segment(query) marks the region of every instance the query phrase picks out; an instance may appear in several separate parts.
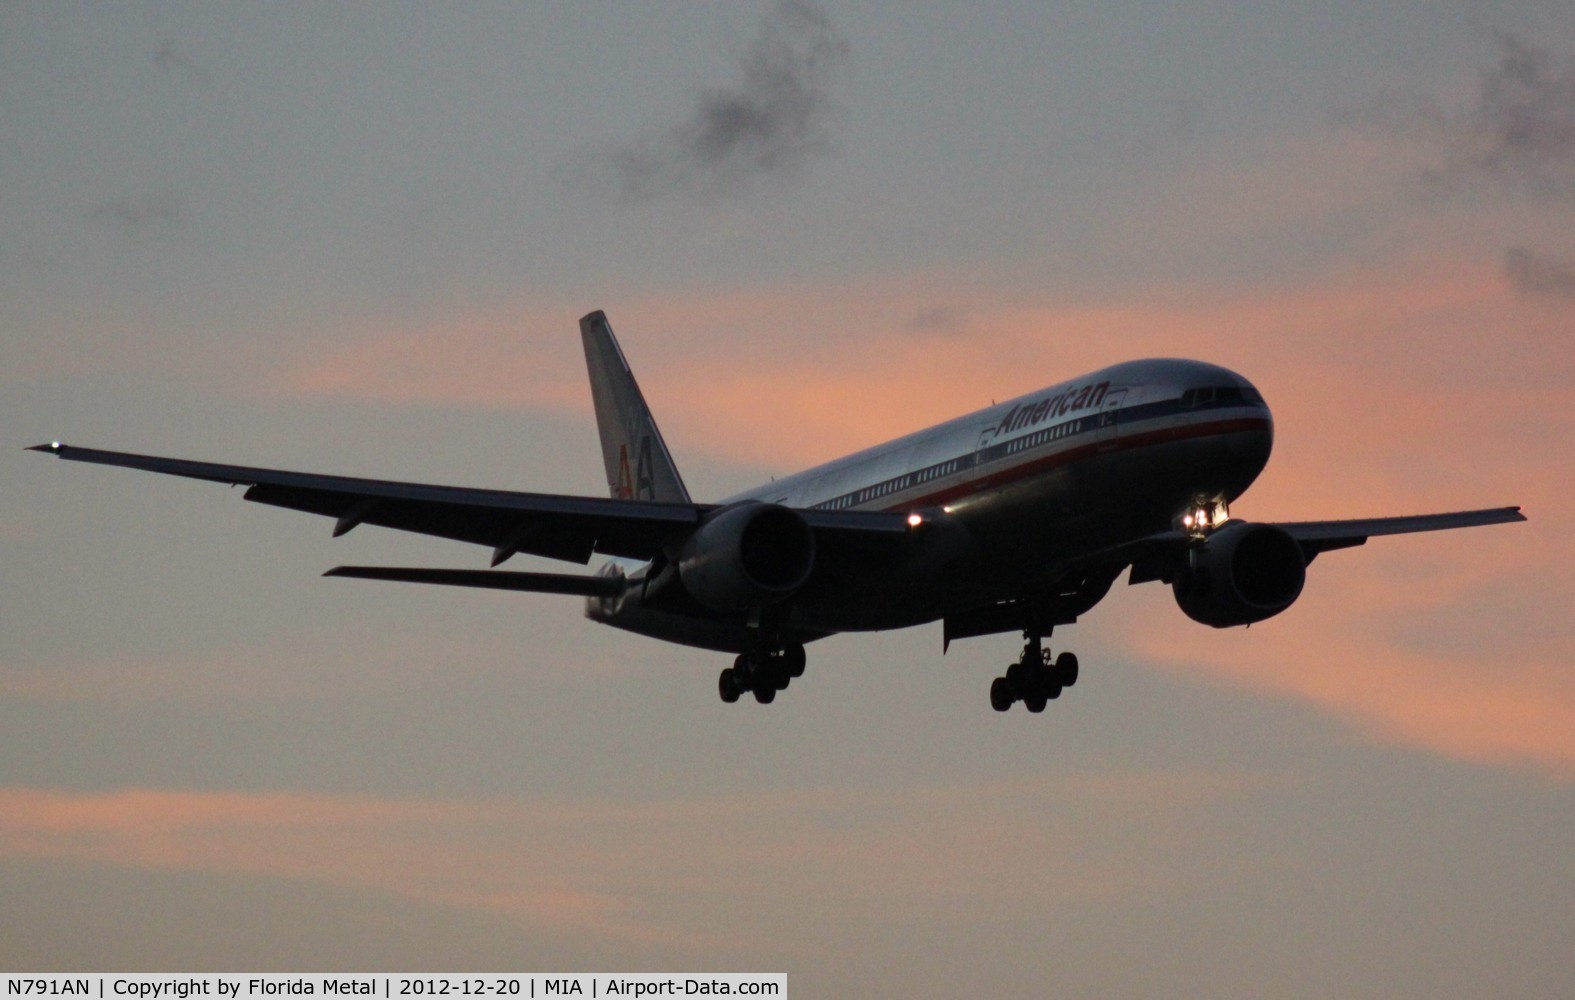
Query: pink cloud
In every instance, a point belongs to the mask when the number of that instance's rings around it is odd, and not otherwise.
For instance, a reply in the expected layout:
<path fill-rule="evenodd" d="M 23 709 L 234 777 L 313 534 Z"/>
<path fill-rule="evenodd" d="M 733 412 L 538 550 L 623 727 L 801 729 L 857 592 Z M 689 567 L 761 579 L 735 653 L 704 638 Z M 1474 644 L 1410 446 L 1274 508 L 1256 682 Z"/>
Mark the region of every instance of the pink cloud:
<path fill-rule="evenodd" d="M 1141 356 L 1189 356 L 1218 361 L 1253 378 L 1276 409 L 1276 455 L 1259 483 L 1237 506 L 1243 516 L 1271 519 L 1371 516 L 1524 503 L 1534 523 L 1373 545 L 1328 556 L 1312 569 L 1309 597 L 1289 613 L 1252 631 L 1252 644 L 1186 623 L 1176 642 L 1135 650 L 1278 694 L 1308 699 L 1381 738 L 1473 760 L 1528 763 L 1561 776 L 1570 767 L 1573 691 L 1553 665 L 1575 659 L 1575 649 L 1543 640 L 1538 594 L 1575 592 L 1575 550 L 1557 526 L 1575 518 L 1566 460 L 1575 424 L 1566 312 L 1514 294 L 1493 263 L 1418 258 L 1393 262 L 1383 271 L 1354 269 L 1309 288 L 1251 289 L 1224 299 L 1158 292 L 1139 302 L 1071 306 L 1018 295 L 992 295 L 989 306 L 963 303 L 945 334 L 913 330 L 911 320 L 934 299 L 920 276 L 893 279 L 878 288 L 750 291 L 625 303 L 612 316 L 679 460 L 696 451 L 790 471 L 1117 360 Z M 526 372 L 471 384 L 452 371 L 437 378 L 460 399 L 564 404 L 580 395 L 578 357 L 570 351 L 568 378 L 547 388 Z M 1448 621 L 1468 655 L 1445 656 L 1395 640 L 1393 622 Z M 465 366 L 510 371 L 524 363 L 479 333 Z M 1511 596 L 1493 614 L 1477 617 L 1462 594 L 1490 585 Z M 346 364 L 347 387 L 378 394 L 378 365 Z M 398 355 L 402 342 L 371 340 L 363 349 Z M 1523 626 L 1487 642 L 1504 618 Z"/>
<path fill-rule="evenodd" d="M 1003 900 L 1147 898 L 1184 889 L 1185 853 L 1201 849 L 1214 808 L 1273 779 L 1169 772 L 913 789 L 813 789 L 700 800 L 583 802 L 395 799 L 293 793 L 204 793 L 138 788 L 102 793 L 0 788 L 0 859 L 54 859 L 130 867 L 285 878 L 493 913 L 531 927 L 561 929 L 700 953 L 769 929 L 789 949 L 814 950 L 815 922 L 788 932 L 772 914 L 782 910 L 855 914 L 875 900 L 887 907 L 894 884 L 915 904 L 945 901 L 981 919 Z M 1080 857 L 1076 875 L 1051 868 L 1024 873 L 1015 863 L 1025 855 Z M 1078 822 L 1044 822 L 1047 802 L 1075 803 Z M 1129 828 L 1133 835 L 1110 841 L 1098 832 Z M 1165 817 L 1163 835 L 1152 825 Z"/>
<path fill-rule="evenodd" d="M 1122 607 L 1121 616 L 1142 616 L 1143 623 L 1110 630 L 1132 653 L 1167 670 L 1212 678 L 1240 688 L 1309 701 L 1380 742 L 1420 748 L 1457 759 L 1535 770 L 1561 781 L 1575 781 L 1575 678 L 1566 667 L 1575 657 L 1575 644 L 1557 627 L 1559 597 L 1515 597 L 1515 588 L 1549 588 L 1550 594 L 1569 593 L 1570 571 L 1516 551 L 1536 547 L 1526 525 L 1514 525 L 1449 535 L 1373 540 L 1364 548 L 1327 554 L 1310 567 L 1307 589 L 1292 609 L 1251 629 L 1213 630 L 1185 621 L 1164 591 L 1151 591 Z M 1519 557 L 1527 568 L 1518 570 L 1496 557 Z"/>
<path fill-rule="evenodd" d="M 618 303 L 610 315 L 674 450 L 798 468 L 1116 361 L 1145 356 L 1188 356 L 1219 361 L 1257 379 L 1288 426 L 1319 427 L 1355 402 L 1401 392 L 1447 397 L 1492 389 L 1553 389 L 1569 368 L 1562 338 L 1545 337 L 1545 306 L 1518 300 L 1494 268 L 1425 261 L 1382 273 L 1357 272 L 1310 289 L 1250 291 L 1239 297 L 1205 301 L 1163 292 L 1136 303 L 1069 305 L 988 290 L 990 305 L 959 304 L 960 327 L 943 335 L 914 331 L 911 320 L 933 301 L 931 286 L 957 287 L 958 276 L 901 275 L 875 287 L 731 290 L 679 299 L 649 298 Z M 309 354 L 274 359 L 269 392 L 489 407 L 543 407 L 590 417 L 574 316 L 538 306 L 513 306 L 408 330 L 370 325 L 335 333 Z M 1425 422 L 1427 409 L 1408 406 L 1390 414 Z"/>
<path fill-rule="evenodd" d="M 1558 772 L 1569 758 L 1559 732 L 1572 693 L 1552 665 L 1575 660 L 1570 646 L 1539 638 L 1559 611 L 1538 596 L 1575 592 L 1575 550 L 1560 526 L 1575 519 L 1567 455 L 1575 430 L 1575 355 L 1568 350 L 1568 305 L 1516 295 L 1493 260 L 1474 262 L 1442 252 L 1338 272 L 1306 286 L 1246 289 L 1232 296 L 1159 289 L 1130 302 L 1072 304 L 948 275 L 902 274 L 861 286 L 742 289 L 606 303 L 679 462 L 700 454 L 790 471 L 1114 361 L 1143 356 L 1188 356 L 1218 361 L 1254 379 L 1276 411 L 1276 452 L 1267 472 L 1236 508 L 1242 516 L 1271 519 L 1365 516 L 1524 503 L 1534 523 L 1433 537 L 1424 542 L 1384 541 L 1319 560 L 1303 603 L 1251 635 L 1282 635 L 1270 656 L 1287 667 L 1253 671 L 1222 635 L 1184 622 L 1186 639 L 1144 652 L 1318 704 L 1386 739 L 1478 760 L 1525 760 Z M 321 345 L 265 357 L 266 392 L 276 399 L 323 395 L 387 401 L 562 410 L 591 420 L 572 308 L 537 302 L 404 327 L 367 322 L 320 337 Z M 1388 591 L 1416 595 L 1453 583 L 1463 573 L 1461 586 L 1496 587 L 1504 596 L 1493 617 L 1478 617 L 1459 595 L 1447 611 L 1394 603 Z M 1389 622 L 1410 620 L 1418 630 L 1445 619 L 1475 660 L 1452 659 L 1396 641 Z M 935 315 L 938 297 L 948 304 L 949 324 L 915 329 L 914 316 Z M 1522 626 L 1487 645 L 1498 619 Z M 1293 201 L 1274 210 L 1293 217 L 1300 209 Z M 974 289 L 949 299 L 935 288 Z M 1315 595 L 1334 602 L 1318 614 Z"/>

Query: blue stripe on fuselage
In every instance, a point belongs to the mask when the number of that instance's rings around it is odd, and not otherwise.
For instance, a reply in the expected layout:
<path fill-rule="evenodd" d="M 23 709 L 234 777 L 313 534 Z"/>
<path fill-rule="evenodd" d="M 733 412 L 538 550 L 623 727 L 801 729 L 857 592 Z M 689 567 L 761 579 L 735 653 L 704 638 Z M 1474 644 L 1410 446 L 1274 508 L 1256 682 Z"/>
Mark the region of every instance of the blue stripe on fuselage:
<path fill-rule="evenodd" d="M 1123 451 L 1156 443 L 1241 431 L 1272 429 L 1268 408 L 1254 390 L 1244 391 L 1237 387 L 1217 387 L 1211 393 L 1230 388 L 1236 391 L 1201 400 L 1190 390 L 1179 397 L 1089 414 L 1035 432 L 1008 439 L 811 505 L 813 509 L 908 509 L 938 505 L 1103 451 L 1101 446 L 1109 444 L 1108 451 Z M 930 482 L 951 478 L 970 470 L 984 469 L 1020 455 L 1031 458 L 913 497 L 912 492 Z M 1116 433 L 1106 438 L 1099 435 L 1106 414 L 1116 420 Z M 1211 418 L 1182 424 L 1154 424 L 1185 415 Z M 909 494 L 897 503 L 879 501 L 901 494 Z"/>

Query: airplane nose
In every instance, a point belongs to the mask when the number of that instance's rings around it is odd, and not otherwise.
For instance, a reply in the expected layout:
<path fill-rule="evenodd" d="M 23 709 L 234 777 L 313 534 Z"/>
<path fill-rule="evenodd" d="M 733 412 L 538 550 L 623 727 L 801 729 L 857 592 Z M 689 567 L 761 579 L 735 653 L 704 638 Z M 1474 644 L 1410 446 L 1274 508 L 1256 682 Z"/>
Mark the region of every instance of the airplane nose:
<path fill-rule="evenodd" d="M 1273 436 L 1273 425 L 1265 410 L 1265 418 L 1262 422 L 1229 436 L 1228 447 L 1235 463 L 1255 477 L 1266 465 L 1272 452 Z"/>

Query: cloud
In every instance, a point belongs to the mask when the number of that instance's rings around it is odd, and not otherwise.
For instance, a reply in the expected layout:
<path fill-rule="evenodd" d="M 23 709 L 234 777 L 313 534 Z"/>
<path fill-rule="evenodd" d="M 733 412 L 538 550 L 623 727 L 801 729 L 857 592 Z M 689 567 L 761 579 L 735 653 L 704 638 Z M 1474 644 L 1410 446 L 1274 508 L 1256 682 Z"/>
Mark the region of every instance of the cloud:
<path fill-rule="evenodd" d="M 0 788 L 0 861 L 70 861 L 143 869 L 282 878 L 493 914 L 537 930 L 566 929 L 703 956 L 754 935 L 774 934 L 785 948 L 812 955 L 878 917 L 895 895 L 902 907 L 942 908 L 957 919 L 985 920 L 1004 902 L 1145 900 L 1194 889 L 1205 876 L 1187 862 L 1212 839 L 1208 826 L 1220 806 L 1275 783 L 1274 776 L 1173 771 L 1140 771 L 920 788 L 818 788 L 672 800 L 420 799 L 282 792 L 198 792 L 151 788 L 88 792 L 18 787 Z M 807 911 L 841 917 L 784 927 L 780 913 Z M 1078 858 L 1078 866 L 1039 865 L 1021 870 L 1023 852 L 1035 858 Z M 1127 829 L 1131 835 L 1110 839 L 1108 829 Z"/>
<path fill-rule="evenodd" d="M 1537 295 L 1565 297 L 1575 297 L 1575 262 L 1555 259 L 1523 247 L 1512 247 L 1505 254 L 1504 271 L 1513 286 L 1521 291 Z"/>
<path fill-rule="evenodd" d="M 835 31 L 826 12 L 809 0 L 780 0 L 770 8 L 759 33 L 739 62 L 740 77 L 728 87 L 704 89 L 691 116 L 672 128 L 615 150 L 612 159 L 617 185 L 629 198 L 644 199 L 682 191 L 725 194 L 760 176 L 790 174 L 830 148 L 830 128 L 835 106 L 831 93 L 835 72 L 847 55 L 848 45 Z"/>
<path fill-rule="evenodd" d="M 133 238 L 154 234 L 167 234 L 180 228 L 188 221 L 189 209 L 184 198 L 170 192 L 125 195 L 101 202 L 87 212 L 89 222 Z"/>
<path fill-rule="evenodd" d="M 1575 199 L 1575 58 L 1560 56 L 1505 32 L 1495 34 L 1499 50 L 1498 61 L 1480 73 L 1470 105 L 1448 105 L 1433 99 L 1421 99 L 1408 106 L 1391 108 L 1385 129 L 1425 140 L 1441 159 L 1421 175 L 1433 191 L 1447 193 L 1479 189 L 1496 190 L 1564 200 Z"/>
<path fill-rule="evenodd" d="M 1466 538 L 1465 533 L 1421 541 L 1377 540 L 1363 550 L 1322 557 L 1310 569 L 1306 593 L 1290 611 L 1247 630 L 1211 630 L 1170 618 L 1157 606 L 1168 602 L 1168 594 L 1150 593 L 1128 613 L 1142 614 L 1145 626 L 1115 630 L 1137 655 L 1172 670 L 1220 680 L 1237 687 L 1310 702 L 1381 743 L 1420 748 L 1454 759 L 1534 770 L 1561 782 L 1575 782 L 1575 685 L 1564 666 L 1572 652 L 1568 643 L 1546 635 L 1546 623 L 1503 621 L 1473 598 L 1514 585 L 1505 578 L 1484 586 L 1466 562 L 1486 549 L 1511 552 L 1532 533 L 1519 525 L 1474 531 L 1501 531 L 1499 538 Z M 1432 562 L 1428 547 L 1461 563 L 1446 583 L 1421 576 L 1415 567 Z M 1457 640 L 1454 649 L 1430 649 L 1407 633 Z M 1409 565 L 1379 551 L 1379 546 L 1413 554 Z M 1495 657 L 1502 661 L 1484 671 L 1483 660 Z"/>
<path fill-rule="evenodd" d="M 1481 170 L 1494 176 L 1523 183 L 1540 192 L 1575 198 L 1575 59 L 1556 60 L 1552 54 L 1506 33 L 1499 33 L 1500 62 L 1484 75 L 1475 120 L 1481 150 L 1476 160 Z"/>
<path fill-rule="evenodd" d="M 956 306 L 947 304 L 937 304 L 920 309 L 907 324 L 907 329 L 914 333 L 924 335 L 949 336 L 959 335 L 966 331 L 968 324 L 968 319 L 966 311 Z"/>
<path fill-rule="evenodd" d="M 500 649 L 485 640 L 443 635 L 436 645 L 417 635 L 406 634 L 357 644 L 358 657 L 350 660 L 328 647 L 323 636 L 272 637 L 264 645 L 152 656 L 117 652 L 98 656 L 64 657 L 19 662 L 0 655 L 0 697 L 39 703 L 67 702 L 146 706 L 171 704 L 194 710 L 240 702 L 260 704 L 354 697 L 371 685 L 395 683 L 403 690 L 442 687 L 499 659 Z M 433 672 L 433 663 L 444 664 L 440 675 Z"/>
<path fill-rule="evenodd" d="M 186 82 L 192 84 L 201 84 L 209 82 L 210 76 L 204 67 L 193 58 L 185 49 L 172 39 L 164 39 L 160 44 L 154 56 L 154 64 L 161 69 L 169 72 Z"/>
<path fill-rule="evenodd" d="M 1060 303 L 995 289 L 982 304 L 954 307 L 928 298 L 937 278 L 926 273 L 876 283 L 809 285 L 624 299 L 611 315 L 623 346 L 679 460 L 697 453 L 788 470 L 834 457 L 1112 362 L 1147 356 L 1193 356 L 1232 366 L 1255 380 L 1292 421 L 1286 430 L 1314 434 L 1344 410 L 1330 411 L 1322 394 L 1360 391 L 1379 376 L 1390 394 L 1400 382 L 1423 395 L 1512 379 L 1521 393 L 1548 389 L 1574 373 L 1541 331 L 1555 320 L 1508 294 L 1501 274 L 1484 269 L 1441 265 L 1414 272 L 1360 272 L 1310 287 L 1247 292 L 1222 300 L 1171 292 L 1129 302 Z M 269 361 L 265 380 L 250 374 L 249 391 L 263 381 L 274 398 L 326 397 L 493 408 L 541 407 L 591 420 L 582 362 L 565 307 L 539 304 L 456 317 L 427 327 L 372 321 L 314 338 L 310 351 Z M 1495 432 L 1493 424 L 1469 422 L 1449 430 L 1475 441 Z M 1429 410 L 1398 414 L 1426 432 Z M 947 324 L 960 324 L 969 336 L 948 336 Z"/>
<path fill-rule="evenodd" d="M 1575 773 L 1575 692 L 1555 667 L 1575 651 L 1545 634 L 1560 612 L 1536 595 L 1568 593 L 1575 557 L 1559 526 L 1575 515 L 1551 456 L 1570 435 L 1572 365 L 1561 317 L 1510 291 L 1497 268 L 1424 260 L 1287 289 L 1248 290 L 1228 299 L 1172 293 L 1135 301 L 1070 305 L 1002 293 L 968 308 L 969 337 L 913 336 L 914 316 L 944 317 L 928 296 L 933 279 L 624 301 L 613 321 L 681 464 L 704 454 L 783 472 L 852 451 L 1110 362 L 1144 356 L 1191 356 L 1220 362 L 1252 378 L 1274 406 L 1278 426 L 1274 461 L 1236 511 L 1243 517 L 1283 520 L 1371 516 L 1523 503 L 1533 523 L 1429 536 L 1423 541 L 1377 540 L 1364 549 L 1322 557 L 1312 568 L 1307 596 L 1287 614 L 1244 633 L 1213 631 L 1186 621 L 1162 592 L 1132 629 L 1110 628 L 1104 607 L 1089 622 L 1099 635 L 1154 634 L 1167 640 L 1134 651 L 1155 660 L 1311 703 L 1383 741 L 1474 761 L 1513 763 L 1560 775 Z M 571 405 L 589 421 L 573 339 L 544 317 L 543 326 L 566 345 L 555 358 L 519 356 L 504 324 L 478 324 L 466 359 L 425 355 L 408 382 L 378 374 L 411 351 L 404 339 L 369 339 L 358 354 L 332 358 L 333 379 L 297 382 L 298 389 L 397 396 L 422 383 L 453 402 Z M 1529 417 L 1514 429 L 1492 416 L 1510 405 Z"/>

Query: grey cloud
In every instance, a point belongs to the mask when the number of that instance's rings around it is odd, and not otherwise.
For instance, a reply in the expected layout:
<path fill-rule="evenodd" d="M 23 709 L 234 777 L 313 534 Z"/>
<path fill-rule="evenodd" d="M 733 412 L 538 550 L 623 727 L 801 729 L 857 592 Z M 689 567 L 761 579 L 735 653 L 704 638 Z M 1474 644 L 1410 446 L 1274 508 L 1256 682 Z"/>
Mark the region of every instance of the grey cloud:
<path fill-rule="evenodd" d="M 1485 144 L 1477 162 L 1482 169 L 1496 176 L 1529 184 L 1541 192 L 1575 197 L 1575 60 L 1565 59 L 1556 62 L 1551 53 L 1503 33 L 1498 36 L 1501 48 L 1500 62 L 1484 76 L 1476 121 L 1479 141 Z"/>
<path fill-rule="evenodd" d="M 779 0 L 768 12 L 758 34 L 740 60 L 740 78 L 729 87 L 702 90 L 692 115 L 672 128 L 615 150 L 612 159 L 618 185 L 626 195 L 640 199 L 681 191 L 729 192 L 755 176 L 790 174 L 830 148 L 831 123 L 836 109 L 831 93 L 836 71 L 848 53 L 848 45 L 835 31 L 826 12 L 808 0 Z"/>
<path fill-rule="evenodd" d="M 1498 35 L 1503 51 L 1498 63 L 1482 82 L 1481 125 L 1493 140 L 1483 164 L 1492 169 L 1522 165 L 1554 165 L 1565 170 L 1575 167 L 1575 61 L 1565 60 L 1563 66 L 1554 66 L 1551 55 L 1508 35 Z"/>
<path fill-rule="evenodd" d="M 172 40 L 164 39 L 154 55 L 154 63 L 161 69 L 171 72 L 189 83 L 199 84 L 208 82 L 209 76 L 206 70 L 180 46 Z"/>
<path fill-rule="evenodd" d="M 1468 102 L 1445 102 L 1435 98 L 1388 98 L 1371 122 L 1387 133 L 1422 140 L 1432 149 L 1436 161 L 1416 175 L 1426 199 L 1482 196 L 1518 198 L 1562 203 L 1557 210 L 1575 202 L 1575 55 L 1560 55 L 1509 33 L 1494 34 L 1498 52 L 1496 61 L 1481 70 Z M 1503 274 L 1517 291 L 1534 295 L 1575 296 L 1575 262 L 1553 258 L 1522 245 L 1506 249 L 1502 259 Z"/>
<path fill-rule="evenodd" d="M 934 336 L 950 336 L 959 334 L 965 331 L 967 324 L 967 317 L 964 311 L 954 306 L 946 304 L 937 304 L 922 309 L 907 323 L 906 329 L 913 333 Z"/>
<path fill-rule="evenodd" d="M 167 233 L 185 225 L 188 213 L 184 199 L 171 193 L 121 196 L 98 204 L 87 213 L 88 221 L 131 237 L 138 237 L 153 233 Z"/>
<path fill-rule="evenodd" d="M 1533 294 L 1575 298 L 1575 261 L 1558 260 L 1535 252 L 1523 247 L 1513 247 L 1505 253 L 1504 271 L 1511 283 L 1519 290 Z"/>

